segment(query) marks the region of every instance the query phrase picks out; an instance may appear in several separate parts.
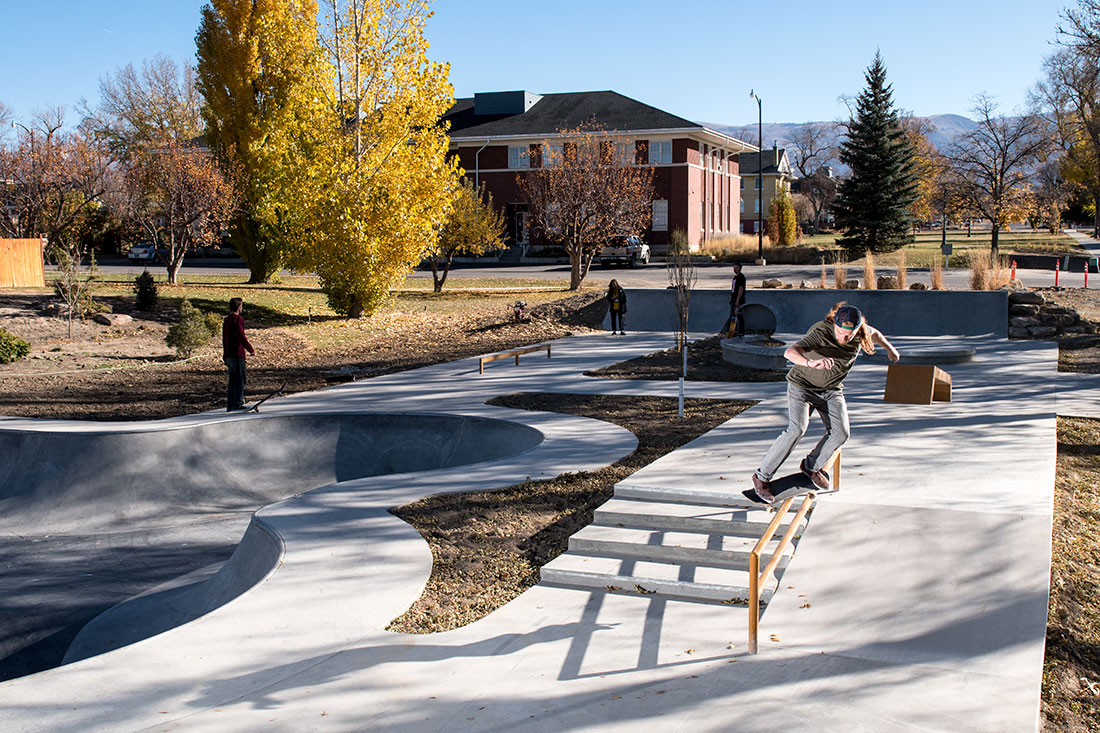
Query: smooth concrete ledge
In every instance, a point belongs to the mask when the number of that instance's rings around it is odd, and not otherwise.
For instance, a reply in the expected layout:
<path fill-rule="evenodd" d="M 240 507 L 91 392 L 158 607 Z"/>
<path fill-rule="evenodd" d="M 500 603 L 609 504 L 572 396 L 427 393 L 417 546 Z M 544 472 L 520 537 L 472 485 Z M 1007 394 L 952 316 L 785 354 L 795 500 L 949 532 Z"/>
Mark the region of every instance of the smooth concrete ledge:
<path fill-rule="evenodd" d="M 749 289 L 746 302 L 767 307 L 775 315 L 775 331 L 804 333 L 838 302 L 845 301 L 860 308 L 871 323 L 889 336 L 991 335 L 1006 338 L 1008 325 L 1008 291 L 953 291 L 778 289 Z M 629 289 L 627 328 L 635 330 L 676 331 L 678 324 L 673 292 L 668 289 Z M 717 333 L 729 317 L 729 292 L 725 290 L 694 290 L 691 295 L 689 315 L 689 330 Z"/>
<path fill-rule="evenodd" d="M 737 366 L 753 369 L 783 371 L 787 369 L 788 364 L 783 354 L 789 343 L 783 336 L 766 336 L 749 334 L 741 339 L 722 339 L 720 344 L 724 361 Z M 763 344 L 769 340 L 783 341 L 780 345 L 768 346 Z"/>

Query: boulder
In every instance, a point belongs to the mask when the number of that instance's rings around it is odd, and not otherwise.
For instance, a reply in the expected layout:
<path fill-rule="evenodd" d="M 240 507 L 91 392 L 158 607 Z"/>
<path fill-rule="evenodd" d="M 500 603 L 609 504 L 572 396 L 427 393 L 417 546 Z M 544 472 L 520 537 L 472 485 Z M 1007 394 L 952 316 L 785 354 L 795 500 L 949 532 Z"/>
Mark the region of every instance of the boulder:
<path fill-rule="evenodd" d="M 1038 318 L 1029 316 L 1013 316 L 1009 318 L 1009 323 L 1010 327 L 1021 328 L 1027 328 L 1039 326 L 1040 322 Z"/>
<path fill-rule="evenodd" d="M 806 280 L 802 280 L 799 285 L 799 289 L 812 289 L 817 287 L 817 285 L 811 281 Z"/>
<path fill-rule="evenodd" d="M 846 281 L 844 285 L 844 289 L 851 289 L 856 290 L 861 289 L 860 281 L 856 279 L 851 279 Z"/>
<path fill-rule="evenodd" d="M 1033 326 L 1028 329 L 1031 337 L 1041 339 L 1054 337 L 1057 333 L 1058 329 L 1053 326 Z"/>
<path fill-rule="evenodd" d="M 1015 316 L 1034 316 L 1038 314 L 1040 309 L 1040 306 L 1032 304 L 1014 304 L 1009 306 L 1009 314 Z"/>
<path fill-rule="evenodd" d="M 1030 291 L 1015 291 L 1009 294 L 1009 304 L 1030 304 L 1041 305 L 1046 302 L 1041 294 Z"/>
<path fill-rule="evenodd" d="M 1087 333 L 1087 329 L 1083 326 L 1079 325 L 1070 325 L 1072 326 L 1067 326 L 1062 329 L 1062 332 L 1066 334 L 1080 334 Z"/>
<path fill-rule="evenodd" d="M 882 290 L 889 290 L 898 289 L 898 282 L 896 277 L 892 276 L 879 276 L 877 279 L 877 289 Z"/>
<path fill-rule="evenodd" d="M 1021 339 L 1022 338 L 1030 338 L 1030 331 L 1026 328 L 1016 328 L 1010 327 L 1008 330 L 1008 334 L 1009 338 Z"/>
<path fill-rule="evenodd" d="M 1042 313 L 1038 316 L 1040 325 L 1046 325 L 1058 327 L 1063 327 L 1075 325 L 1077 320 L 1074 316 L 1063 314 L 1053 314 Z"/>
<path fill-rule="evenodd" d="M 781 280 L 777 278 L 770 278 L 762 281 L 762 288 L 769 289 L 780 288 L 784 285 Z"/>
<path fill-rule="evenodd" d="M 908 289 L 911 290 L 927 290 L 928 286 L 923 283 L 917 282 L 910 285 Z"/>
<path fill-rule="evenodd" d="M 1077 315 L 1077 311 L 1074 309 L 1069 307 L 1056 305 L 1045 305 L 1042 309 L 1042 313 L 1052 314 Z"/>
<path fill-rule="evenodd" d="M 132 322 L 132 317 L 126 314 L 106 313 L 97 313 L 91 317 L 96 322 L 109 326 L 116 326 L 128 324 Z"/>

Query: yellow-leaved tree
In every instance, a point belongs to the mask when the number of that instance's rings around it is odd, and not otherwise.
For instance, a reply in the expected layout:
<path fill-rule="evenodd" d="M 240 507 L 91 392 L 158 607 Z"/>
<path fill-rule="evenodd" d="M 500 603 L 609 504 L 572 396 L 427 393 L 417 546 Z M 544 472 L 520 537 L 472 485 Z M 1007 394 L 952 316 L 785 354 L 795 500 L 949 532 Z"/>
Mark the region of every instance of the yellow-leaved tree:
<path fill-rule="evenodd" d="M 198 87 L 205 99 L 204 114 L 208 141 L 228 174 L 238 183 L 240 201 L 232 226 L 232 242 L 251 272 L 250 282 L 265 282 L 283 266 L 292 238 L 298 235 L 307 210 L 302 208 L 300 182 L 324 140 L 321 134 L 323 121 L 330 117 L 324 93 L 328 68 L 324 63 L 318 37 L 317 0 L 211 0 L 202 10 L 202 21 L 196 36 L 198 64 Z"/>
<path fill-rule="evenodd" d="M 298 199 L 311 214 L 293 253 L 294 268 L 316 272 L 332 308 L 355 318 L 375 312 L 387 296 L 424 257 L 444 223 L 457 191 L 460 168 L 447 158 L 448 139 L 439 119 L 454 101 L 446 65 L 428 61 L 424 25 L 431 14 L 425 0 L 328 0 L 328 18 L 322 35 L 329 86 L 325 89 L 328 113 L 321 132 L 326 142 L 314 151 L 308 171 L 299 176 Z"/>
<path fill-rule="evenodd" d="M 427 258 L 433 273 L 434 292 L 441 292 L 448 275 L 453 259 L 457 255 L 476 257 L 502 246 L 505 228 L 503 213 L 494 207 L 491 196 L 482 184 L 478 189 L 469 180 L 463 180 L 447 219 L 435 243 L 427 252 Z"/>

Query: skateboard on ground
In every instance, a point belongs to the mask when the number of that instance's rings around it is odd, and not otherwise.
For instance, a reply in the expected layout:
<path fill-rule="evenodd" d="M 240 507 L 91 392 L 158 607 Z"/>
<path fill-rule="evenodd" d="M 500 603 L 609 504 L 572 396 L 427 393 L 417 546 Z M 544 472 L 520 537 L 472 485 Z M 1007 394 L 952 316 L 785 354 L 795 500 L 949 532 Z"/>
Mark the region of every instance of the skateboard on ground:
<path fill-rule="evenodd" d="M 838 489 L 820 489 L 804 474 L 799 472 L 771 480 L 771 492 L 775 498 L 775 503 L 779 503 L 786 499 L 803 495 L 812 492 L 819 494 L 835 493 Z M 754 489 L 749 489 L 742 492 L 746 497 L 755 503 L 768 505 L 759 498 Z"/>
<path fill-rule="evenodd" d="M 283 384 L 253 404 L 245 407 L 241 412 L 259 412 L 259 407 L 269 399 L 283 392 L 288 382 L 284 382 Z"/>

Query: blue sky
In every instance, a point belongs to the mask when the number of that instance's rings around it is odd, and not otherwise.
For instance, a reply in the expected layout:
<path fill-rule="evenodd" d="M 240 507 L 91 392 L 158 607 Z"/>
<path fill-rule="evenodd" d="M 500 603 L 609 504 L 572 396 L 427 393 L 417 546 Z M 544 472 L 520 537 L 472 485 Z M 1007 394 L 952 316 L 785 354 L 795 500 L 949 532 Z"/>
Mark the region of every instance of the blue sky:
<path fill-rule="evenodd" d="M 432 59 L 449 62 L 456 96 L 469 96 L 478 91 L 526 89 L 540 93 L 611 89 L 692 120 L 728 124 L 756 122 L 756 103 L 747 96 L 752 87 L 762 96 L 764 122 L 799 122 L 847 117 L 838 95 L 859 93 L 863 72 L 878 48 L 883 54 L 898 105 L 919 115 L 950 113 L 967 115 L 973 95 L 985 91 L 997 97 L 1006 112 L 1022 104 L 1041 71 L 1042 58 L 1051 52 L 1059 10 L 1074 0 L 928 0 L 904 3 L 879 0 L 786 0 L 782 3 L 704 0 L 686 3 L 646 0 L 436 0 L 428 31 Z M 43 107 L 63 105 L 72 110 L 81 96 L 95 101 L 99 78 L 121 66 L 163 53 L 192 63 L 201 0 L 112 0 L 102 3 L 72 0 L 0 0 L 4 31 L 0 52 L 0 99 L 22 118 Z"/>

